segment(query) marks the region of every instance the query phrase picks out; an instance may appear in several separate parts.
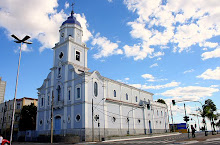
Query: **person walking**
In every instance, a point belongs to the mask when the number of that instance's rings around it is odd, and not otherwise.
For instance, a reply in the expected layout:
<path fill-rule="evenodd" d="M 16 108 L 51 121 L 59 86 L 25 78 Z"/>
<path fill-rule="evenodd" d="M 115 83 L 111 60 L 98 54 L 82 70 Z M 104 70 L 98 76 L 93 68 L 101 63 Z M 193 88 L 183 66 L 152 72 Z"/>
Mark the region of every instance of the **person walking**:
<path fill-rule="evenodd" d="M 0 137 L 0 145 L 2 145 L 3 138 L 1 134 Z"/>
<path fill-rule="evenodd" d="M 195 138 L 195 127 L 194 129 L 193 125 L 191 125 L 192 134 L 192 138 Z"/>

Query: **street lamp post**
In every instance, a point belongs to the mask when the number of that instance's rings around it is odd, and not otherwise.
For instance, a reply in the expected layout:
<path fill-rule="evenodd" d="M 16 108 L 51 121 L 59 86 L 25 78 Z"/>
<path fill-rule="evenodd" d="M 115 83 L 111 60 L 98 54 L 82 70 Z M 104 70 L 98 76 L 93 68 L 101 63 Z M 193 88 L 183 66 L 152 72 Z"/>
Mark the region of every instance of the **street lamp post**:
<path fill-rule="evenodd" d="M 20 43 L 21 43 L 19 54 L 19 58 L 18 65 L 17 74 L 16 81 L 15 92 L 13 106 L 12 120 L 11 127 L 10 141 L 10 145 L 11 145 L 13 133 L 14 120 L 15 112 L 16 99 L 17 89 L 18 81 L 19 73 L 20 65 L 21 55 L 22 47 L 22 43 L 31 44 L 33 43 L 31 42 L 25 41 L 27 40 L 31 37 L 26 35 L 21 41 L 17 36 L 16 37 L 13 33 L 13 35 L 10 35 L 15 39 L 17 39 L 13 42 Z"/>

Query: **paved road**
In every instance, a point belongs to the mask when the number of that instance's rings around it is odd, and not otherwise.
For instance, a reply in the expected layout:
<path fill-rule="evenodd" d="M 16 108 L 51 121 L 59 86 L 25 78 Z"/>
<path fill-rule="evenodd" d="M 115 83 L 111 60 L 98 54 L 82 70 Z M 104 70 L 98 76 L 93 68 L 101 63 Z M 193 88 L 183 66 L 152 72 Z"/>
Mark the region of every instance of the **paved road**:
<path fill-rule="evenodd" d="M 158 144 L 163 145 L 167 144 L 168 145 L 185 144 L 200 145 L 200 144 L 209 145 L 216 145 L 216 144 L 220 145 L 220 134 L 216 135 L 210 135 L 206 137 L 205 138 L 204 133 L 197 133 L 196 136 L 196 138 L 191 138 L 191 133 L 190 135 L 190 139 L 188 138 L 188 134 L 182 134 L 171 136 L 157 137 L 153 138 L 139 139 L 131 140 L 117 141 L 113 142 L 109 142 L 95 143 L 98 144 L 121 144 L 140 145 L 151 144 L 149 145 Z"/>
<path fill-rule="evenodd" d="M 125 139 L 127 140 L 110 141 L 102 142 L 90 142 L 78 143 L 81 144 L 92 145 L 96 144 L 99 145 L 118 144 L 139 145 L 143 145 L 147 144 L 152 145 L 156 144 L 159 145 L 173 145 L 182 144 L 201 145 L 220 145 L 220 134 L 214 135 L 204 136 L 204 133 L 197 133 L 196 136 L 196 138 L 191 138 L 191 134 L 189 140 L 187 134 L 181 134 L 170 136 L 163 136 L 151 138 L 137 139 L 133 138 L 132 140 Z M 11 145 L 53 145 L 49 143 L 27 143 L 15 142 Z M 73 144 L 57 143 L 52 144 L 55 145 L 71 145 Z"/>

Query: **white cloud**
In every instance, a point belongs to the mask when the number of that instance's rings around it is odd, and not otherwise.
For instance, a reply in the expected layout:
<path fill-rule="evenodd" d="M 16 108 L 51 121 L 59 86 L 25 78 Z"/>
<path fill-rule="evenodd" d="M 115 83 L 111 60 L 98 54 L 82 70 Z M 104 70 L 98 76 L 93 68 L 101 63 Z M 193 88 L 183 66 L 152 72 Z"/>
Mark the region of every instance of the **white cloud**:
<path fill-rule="evenodd" d="M 153 53 L 153 55 L 148 57 L 151 57 L 149 58 L 159 57 L 165 55 L 165 53 L 160 51 L 158 52 Z"/>
<path fill-rule="evenodd" d="M 150 68 L 155 67 L 159 66 L 157 65 L 159 64 L 155 63 L 151 65 Z"/>
<path fill-rule="evenodd" d="M 194 72 L 196 70 L 192 69 L 189 69 L 191 70 L 187 70 L 183 72 L 184 74 Z"/>
<path fill-rule="evenodd" d="M 162 59 L 160 56 L 159 58 L 157 58 L 158 61 Z"/>
<path fill-rule="evenodd" d="M 145 89 L 161 89 L 166 88 L 175 87 L 180 85 L 180 82 L 177 82 L 173 81 L 173 82 L 162 85 L 158 85 L 152 86 L 142 85 L 142 87 L 140 88 Z"/>
<path fill-rule="evenodd" d="M 93 46 L 97 45 L 99 50 L 100 51 L 96 54 L 94 56 L 95 59 L 98 59 L 102 57 L 107 57 L 112 55 L 123 54 L 123 51 L 122 50 L 118 48 L 118 44 L 116 43 L 114 43 L 109 40 L 105 37 L 98 36 L 100 35 L 98 33 L 93 40 L 92 43 Z"/>
<path fill-rule="evenodd" d="M 65 19 L 66 18 L 66 14 L 61 10 L 59 13 L 57 10 L 58 4 L 56 0 L 46 0 L 48 1 L 40 0 L 36 0 L 28 1 L 22 0 L 18 1 L 12 0 L 14 1 L 4 1 L 0 2 L 0 8 L 1 6 L 0 13 L 0 27 L 1 27 L 5 28 L 8 32 L 10 34 L 15 34 L 19 37 L 25 36 L 26 35 L 30 35 L 32 39 L 37 39 L 42 45 L 40 49 L 41 51 L 45 49 L 45 48 L 49 48 L 53 47 L 56 42 L 58 41 L 59 33 L 58 31 L 61 24 Z"/>
<path fill-rule="evenodd" d="M 192 46 L 198 44 L 202 46 L 213 48 L 218 44 L 214 42 L 206 42 L 207 40 L 220 34 L 220 27 L 219 23 L 220 15 L 219 11 L 220 7 L 220 0 L 213 0 L 209 1 L 205 0 L 185 0 L 184 2 L 180 0 L 170 0 L 166 2 L 162 2 L 161 0 L 124 0 L 124 4 L 126 5 L 129 10 L 138 14 L 138 18 L 132 22 L 128 22 L 128 25 L 133 29 L 129 32 L 133 38 L 142 40 L 142 43 L 146 43 L 146 46 L 153 48 L 153 46 L 166 47 L 167 43 L 172 43 L 174 46 L 173 52 L 181 52 L 188 49 Z M 150 55 L 148 55 L 141 53 L 140 45 L 129 46 L 130 49 L 129 52 L 132 52 L 132 48 L 136 52 L 135 55 L 126 55 L 129 56 L 133 56 L 136 60 L 145 58 Z M 140 46 L 136 47 L 133 46 Z"/>
<path fill-rule="evenodd" d="M 69 4 L 66 0 L 65 5 L 65 9 L 69 8 Z"/>
<path fill-rule="evenodd" d="M 154 79 L 154 77 L 150 74 L 145 74 L 141 75 L 144 79 Z"/>
<path fill-rule="evenodd" d="M 132 46 L 125 45 L 123 48 L 126 56 L 129 57 L 133 56 L 134 58 L 134 60 L 142 60 L 147 57 L 147 56 L 152 54 L 153 51 L 154 53 L 154 49 L 149 47 L 146 43 L 142 43 L 144 44 L 140 44 L 136 45 L 136 44 Z"/>
<path fill-rule="evenodd" d="M 130 80 L 130 78 L 125 78 L 126 81 Z"/>
<path fill-rule="evenodd" d="M 219 90 L 219 89 L 208 87 L 193 86 L 189 86 L 187 87 L 180 87 L 169 90 L 166 91 L 160 94 L 161 95 L 168 97 L 172 97 L 171 100 L 174 99 L 177 101 L 188 100 L 197 101 L 201 99 L 201 98 L 210 97 L 214 94 L 212 93 L 218 92 Z"/>
<path fill-rule="evenodd" d="M 203 73 L 200 75 L 196 77 L 201 78 L 205 80 L 211 80 L 209 79 L 214 80 L 220 80 L 220 67 L 216 67 L 216 69 L 215 70 L 209 69 L 208 69 Z"/>
<path fill-rule="evenodd" d="M 214 88 L 218 88 L 220 86 L 218 85 L 211 85 L 210 87 Z"/>
<path fill-rule="evenodd" d="M 140 76 L 143 77 L 145 79 L 147 79 L 147 81 L 152 82 L 160 81 L 164 81 L 168 79 L 156 79 L 153 75 L 149 74 L 144 74 Z"/>
<path fill-rule="evenodd" d="M 218 43 L 209 42 L 206 42 L 198 44 L 202 47 L 216 48 L 218 45 Z"/>
<path fill-rule="evenodd" d="M 114 1 L 112 0 L 108 0 L 108 2 L 112 3 Z"/>
<path fill-rule="evenodd" d="M 220 57 L 220 47 L 219 47 L 214 50 L 209 52 L 205 52 L 200 56 L 202 56 L 202 60 L 204 60 L 212 58 L 216 58 Z"/>
<path fill-rule="evenodd" d="M 17 0 L 14 0 L 10 1 L 1 1 L 0 4 L 1 9 L 0 10 L 0 27 L 6 28 L 8 35 L 13 34 L 17 35 L 17 36 L 22 38 L 23 36 L 27 35 L 31 36 L 31 39 L 37 39 L 41 44 L 41 48 L 40 46 L 39 50 L 42 51 L 46 48 L 52 48 L 59 40 L 59 27 L 61 26 L 62 22 L 64 22 L 69 14 L 67 15 L 62 11 L 64 10 L 59 11 L 57 10 L 58 4 L 57 0 L 35 0 L 29 1 L 23 0 L 15 1 Z M 81 16 L 81 20 L 79 14 L 76 14 L 78 22 L 79 20 L 83 28 L 83 29 L 87 29 L 88 28 L 84 26 L 87 26 L 86 22 L 85 17 L 84 15 Z M 91 36 L 88 31 L 84 30 L 84 35 L 83 38 L 85 41 L 88 40 L 88 36 Z"/>

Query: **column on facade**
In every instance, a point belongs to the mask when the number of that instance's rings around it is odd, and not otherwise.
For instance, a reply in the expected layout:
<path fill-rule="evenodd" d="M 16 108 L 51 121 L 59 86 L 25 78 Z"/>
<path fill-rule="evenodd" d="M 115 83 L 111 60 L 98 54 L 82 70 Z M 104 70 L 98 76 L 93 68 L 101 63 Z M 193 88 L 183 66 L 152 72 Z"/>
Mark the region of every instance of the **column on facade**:
<path fill-rule="evenodd" d="M 63 105 L 64 113 L 62 120 L 63 122 L 63 127 L 64 133 L 65 135 L 65 131 L 67 128 L 67 106 L 68 92 L 68 85 L 67 87 L 68 83 L 68 64 L 65 64 L 64 69 L 65 70 L 64 73 L 65 77 L 64 75 L 64 86 L 63 90 L 64 94 L 63 92 L 64 106 Z"/>
<path fill-rule="evenodd" d="M 71 85 L 72 86 L 71 89 L 72 96 L 71 99 L 71 112 L 70 110 L 71 114 L 70 113 L 71 116 L 71 128 L 74 128 L 74 104 L 73 106 L 75 99 L 75 88 L 74 84 L 75 86 L 74 82 L 75 76 L 74 77 L 75 73 L 74 70 L 75 69 L 71 70 L 71 74 L 72 78 Z"/>

